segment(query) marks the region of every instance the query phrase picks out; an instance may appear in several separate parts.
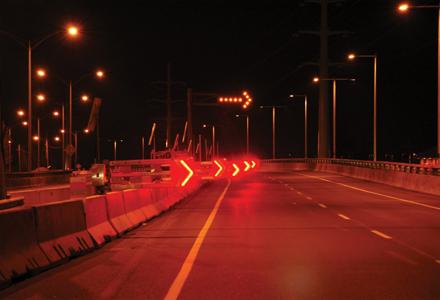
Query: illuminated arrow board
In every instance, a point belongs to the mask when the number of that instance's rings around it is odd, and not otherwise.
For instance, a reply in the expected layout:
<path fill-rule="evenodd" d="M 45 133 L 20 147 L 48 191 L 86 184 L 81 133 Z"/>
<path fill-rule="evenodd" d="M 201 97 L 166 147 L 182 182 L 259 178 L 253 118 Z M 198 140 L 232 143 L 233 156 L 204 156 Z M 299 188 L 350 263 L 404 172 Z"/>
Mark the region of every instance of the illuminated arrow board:
<path fill-rule="evenodd" d="M 240 168 L 236 165 L 238 164 L 232 163 L 233 168 L 234 170 L 232 174 L 233 177 L 236 177 L 240 171 Z"/>
<path fill-rule="evenodd" d="M 248 108 L 253 100 L 252 99 L 250 95 L 247 91 L 244 91 L 241 96 L 236 96 L 224 97 L 220 97 L 218 98 L 218 102 L 224 104 L 238 104 L 242 105 L 243 110 L 244 109 Z"/>
<path fill-rule="evenodd" d="M 214 175 L 214 177 L 218 177 L 222 172 L 224 168 L 217 160 L 214 160 L 215 165 L 219 168 L 218 169 Z"/>
<path fill-rule="evenodd" d="M 184 179 L 180 185 L 182 186 L 180 187 L 184 187 L 189 181 L 194 174 L 194 172 L 188 165 L 184 160 L 179 160 L 180 163 L 188 172 L 187 176 Z"/>
<path fill-rule="evenodd" d="M 243 161 L 245 165 L 245 167 L 244 171 L 246 172 L 250 170 L 251 166 L 247 161 Z"/>

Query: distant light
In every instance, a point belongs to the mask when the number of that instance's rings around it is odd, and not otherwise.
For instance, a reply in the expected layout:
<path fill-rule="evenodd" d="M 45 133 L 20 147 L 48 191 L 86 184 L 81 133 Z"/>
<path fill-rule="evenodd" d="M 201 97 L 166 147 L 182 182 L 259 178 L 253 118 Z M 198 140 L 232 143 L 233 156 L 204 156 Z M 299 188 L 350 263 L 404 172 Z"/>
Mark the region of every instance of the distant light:
<path fill-rule="evenodd" d="M 54 117 L 59 117 L 60 113 L 57 111 L 53 111 L 53 113 L 52 113 Z"/>
<path fill-rule="evenodd" d="M 203 124 L 202 127 L 205 128 L 208 126 L 205 124 Z"/>
<path fill-rule="evenodd" d="M 8 144 L 12 144 L 12 140 L 8 140 Z"/>
<path fill-rule="evenodd" d="M 77 37 L 79 34 L 79 30 L 77 26 L 71 25 L 69 26 L 68 26 L 66 30 L 68 35 L 72 37 Z"/>
<path fill-rule="evenodd" d="M 351 53 L 348 55 L 348 59 L 350 60 L 354 60 L 356 57 L 357 56 L 353 53 Z"/>
<path fill-rule="evenodd" d="M 290 98 L 294 98 L 294 95 L 292 94 L 289 95 Z"/>
<path fill-rule="evenodd" d="M 84 133 L 88 134 L 89 133 L 89 129 L 87 127 L 85 130 L 84 128 Z"/>
<path fill-rule="evenodd" d="M 60 141 L 60 137 L 59 136 L 55 136 L 54 139 L 55 142 L 59 142 Z"/>
<path fill-rule="evenodd" d="M 64 134 L 66 132 L 64 131 L 66 130 L 62 129 L 61 128 L 60 133 Z"/>
<path fill-rule="evenodd" d="M 23 121 L 22 124 L 23 126 L 27 126 L 28 124 L 28 122 L 27 121 Z"/>
<path fill-rule="evenodd" d="M 41 78 L 47 77 L 46 76 L 46 72 L 45 70 L 40 68 L 41 69 L 37 69 L 36 72 L 37 76 Z"/>
<path fill-rule="evenodd" d="M 89 96 L 87 95 L 82 95 L 81 98 L 82 103 L 83 102 L 87 102 L 89 100 Z"/>
<path fill-rule="evenodd" d="M 103 78 L 105 74 L 104 75 L 104 71 L 100 70 L 97 70 L 96 72 L 96 76 L 99 78 Z"/>
<path fill-rule="evenodd" d="M 320 78 L 319 80 L 319 77 L 315 77 L 313 78 L 313 82 L 315 82 L 315 83 L 319 82 Z"/>
<path fill-rule="evenodd" d="M 241 116 L 237 114 L 234 116 L 237 117 L 237 118 Z"/>
<path fill-rule="evenodd" d="M 407 12 L 409 9 L 409 4 L 407 3 L 403 3 L 398 6 L 398 10 L 401 12 Z"/>
<path fill-rule="evenodd" d="M 37 94 L 37 95 L 36 97 L 39 102 L 43 102 L 47 99 L 46 98 L 44 94 Z"/>
<path fill-rule="evenodd" d="M 219 98 L 219 101 L 222 102 L 223 102 L 223 98 Z"/>
<path fill-rule="evenodd" d="M 19 117 L 23 117 L 25 114 L 24 110 L 20 109 L 18 111 L 17 109 L 17 114 Z"/>
<path fill-rule="evenodd" d="M 33 140 L 35 141 L 39 141 L 39 136 L 35 136 L 37 135 L 33 136 Z"/>

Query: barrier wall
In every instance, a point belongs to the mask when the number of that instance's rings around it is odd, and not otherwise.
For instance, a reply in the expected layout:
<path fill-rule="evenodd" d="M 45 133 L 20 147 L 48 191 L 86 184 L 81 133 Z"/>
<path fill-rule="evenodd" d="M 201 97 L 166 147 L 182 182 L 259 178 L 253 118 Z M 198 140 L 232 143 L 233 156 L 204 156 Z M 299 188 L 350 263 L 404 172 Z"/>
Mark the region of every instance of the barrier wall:
<path fill-rule="evenodd" d="M 142 207 L 138 192 L 136 189 L 128 189 L 130 190 L 125 190 L 122 192 L 124 201 L 125 212 L 128 218 L 133 224 L 138 225 L 144 222 L 147 218 L 142 211 L 141 208 Z"/>
<path fill-rule="evenodd" d="M 141 203 L 141 209 L 143 213 L 146 217 L 146 219 L 150 219 L 160 214 L 161 213 L 161 209 L 157 206 L 155 205 L 153 197 L 153 193 L 151 189 L 143 188 L 142 189 L 138 189 L 139 198 Z"/>
<path fill-rule="evenodd" d="M 7 210 L 0 211 L 0 287 L 10 280 L 20 276 L 40 270 L 49 265 L 49 262 L 37 242 L 35 221 L 32 208 L 16 208 Z"/>
<path fill-rule="evenodd" d="M 84 205 L 86 220 L 87 231 L 92 237 L 95 243 L 100 246 L 109 241 L 117 235 L 117 233 L 110 223 L 109 220 L 107 211 L 106 198 L 104 195 L 99 195 L 88 197 L 84 199 Z"/>
<path fill-rule="evenodd" d="M 133 228 L 136 225 L 130 221 L 127 216 L 125 212 L 124 201 L 123 196 L 121 191 L 116 191 L 118 192 L 113 192 L 107 193 L 105 197 L 106 201 L 107 212 L 110 223 L 119 235 Z"/>
<path fill-rule="evenodd" d="M 392 169 L 375 169 L 363 167 L 358 167 L 349 165 L 326 163 L 320 163 L 311 161 L 307 163 L 291 162 L 283 162 L 263 163 L 259 171 L 268 172 L 282 172 L 295 170 L 299 171 L 304 170 L 327 172 L 369 181 L 375 182 L 409 190 L 436 195 L 440 196 L 440 176 L 429 175 L 414 173 L 391 170 Z"/>
<path fill-rule="evenodd" d="M 51 263 L 55 263 L 73 256 L 79 255 L 94 248 L 93 242 L 87 231 L 86 224 L 85 213 L 82 199 L 78 199 L 35 206 L 33 208 L 37 226 L 37 239 L 42 249 L 49 259 Z"/>

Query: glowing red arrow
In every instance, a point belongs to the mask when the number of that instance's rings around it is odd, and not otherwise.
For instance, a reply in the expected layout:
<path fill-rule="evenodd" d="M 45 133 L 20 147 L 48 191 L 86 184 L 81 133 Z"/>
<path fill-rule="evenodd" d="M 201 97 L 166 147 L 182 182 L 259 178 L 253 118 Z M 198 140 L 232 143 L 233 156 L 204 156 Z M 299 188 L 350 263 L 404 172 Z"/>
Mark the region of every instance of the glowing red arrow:
<path fill-rule="evenodd" d="M 255 168 L 256 164 L 255 161 L 252 160 L 252 162 L 251 160 L 252 166 L 250 167 Z"/>
<path fill-rule="evenodd" d="M 231 165 L 233 166 L 235 170 L 232 175 L 234 178 L 240 171 L 240 170 L 238 166 L 234 163 Z"/>
<path fill-rule="evenodd" d="M 194 174 L 194 172 L 188 165 L 184 160 L 180 160 L 180 164 L 188 171 L 188 174 L 186 178 L 182 181 L 181 186 L 184 187 L 188 182 Z"/>
<path fill-rule="evenodd" d="M 219 168 L 215 174 L 214 177 L 218 177 L 223 170 L 223 166 L 216 160 L 214 160 L 214 162 L 217 166 Z"/>
<path fill-rule="evenodd" d="M 249 171 L 250 167 L 251 168 L 250 164 L 246 161 L 244 161 L 245 166 L 246 166 L 244 170 L 245 172 Z"/>

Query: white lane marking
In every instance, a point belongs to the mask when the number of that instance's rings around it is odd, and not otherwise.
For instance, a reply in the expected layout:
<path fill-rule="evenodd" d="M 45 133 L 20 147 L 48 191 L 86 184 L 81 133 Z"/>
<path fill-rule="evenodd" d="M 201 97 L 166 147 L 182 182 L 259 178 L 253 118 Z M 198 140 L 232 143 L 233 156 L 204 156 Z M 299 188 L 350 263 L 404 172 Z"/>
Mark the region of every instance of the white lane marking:
<path fill-rule="evenodd" d="M 231 184 L 231 180 L 228 180 L 228 183 L 219 197 L 216 202 L 215 205 L 198 235 L 182 266 L 177 276 L 173 282 L 166 295 L 164 299 L 167 300 L 173 300 L 177 299 L 190 273 L 195 262 L 200 249 L 217 213 L 222 201 L 224 198 Z"/>
<path fill-rule="evenodd" d="M 328 207 L 324 204 L 320 203 L 317 204 L 322 208 L 326 208 Z"/>
<path fill-rule="evenodd" d="M 405 256 L 401 254 L 390 250 L 391 251 L 384 251 L 387 253 L 391 256 L 397 259 L 410 265 L 417 266 L 418 264 L 418 263 Z"/>
<path fill-rule="evenodd" d="M 338 214 L 339 217 L 346 220 L 350 220 L 351 219 L 347 216 L 343 214 Z"/>
<path fill-rule="evenodd" d="M 371 232 L 385 239 L 392 239 L 392 237 L 387 235 L 386 234 L 381 232 L 377 230 L 371 230 Z"/>
<path fill-rule="evenodd" d="M 312 200 L 312 197 L 308 196 L 307 195 L 306 199 L 311 200 Z"/>
<path fill-rule="evenodd" d="M 338 185 L 351 189 L 363 192 L 370 194 L 387 198 L 395 200 L 402 202 L 420 206 L 440 211 L 440 207 L 435 206 L 426 204 L 411 200 L 404 199 L 397 197 L 389 195 L 379 193 L 364 189 L 359 188 L 345 184 L 326 179 L 316 176 L 301 174 L 301 175 L 306 177 L 318 179 L 324 181 Z"/>
<path fill-rule="evenodd" d="M 436 259 L 438 260 L 435 260 L 437 264 L 440 264 L 440 259 Z"/>
<path fill-rule="evenodd" d="M 298 191 L 297 192 L 298 195 L 303 195 L 303 193 Z"/>

